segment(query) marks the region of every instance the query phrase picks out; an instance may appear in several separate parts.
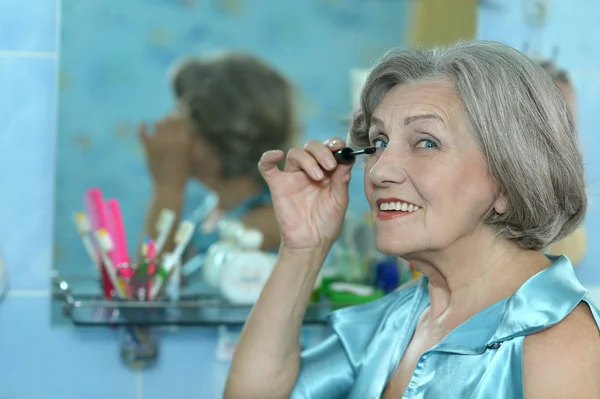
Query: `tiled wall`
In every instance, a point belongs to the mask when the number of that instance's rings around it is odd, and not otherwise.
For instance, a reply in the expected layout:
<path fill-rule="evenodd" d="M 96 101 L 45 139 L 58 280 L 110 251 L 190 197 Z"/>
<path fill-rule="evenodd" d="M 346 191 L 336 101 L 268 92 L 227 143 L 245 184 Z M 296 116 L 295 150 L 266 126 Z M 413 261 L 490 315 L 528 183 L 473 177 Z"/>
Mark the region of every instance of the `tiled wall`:
<path fill-rule="evenodd" d="M 159 340 L 160 355 L 157 367 L 141 372 L 128 369 L 120 362 L 117 332 L 111 330 L 70 328 L 51 328 L 50 317 L 49 274 L 52 262 L 53 245 L 52 241 L 55 179 L 55 165 L 58 88 L 57 77 L 59 50 L 58 32 L 61 25 L 61 0 L 1 0 L 0 5 L 0 141 L 3 153 L 0 159 L 0 185 L 3 189 L 0 205 L 0 251 L 7 264 L 10 292 L 0 304 L 0 399 L 15 399 L 60 398 L 65 399 L 93 398 L 158 399 L 166 398 L 189 399 L 208 399 L 221 397 L 229 364 L 215 361 L 218 329 L 212 328 L 192 328 L 163 333 Z M 390 42 L 399 41 L 398 37 L 387 37 Z M 385 42 L 377 41 L 378 46 L 385 46 Z"/>
<path fill-rule="evenodd" d="M 212 329 L 191 329 L 168 334 L 160 339 L 160 360 L 157 369 L 143 373 L 130 370 L 120 363 L 116 333 L 112 331 L 68 329 L 50 329 L 49 279 L 38 270 L 50 270 L 52 245 L 51 239 L 54 190 L 54 160 L 56 113 L 57 28 L 60 23 L 59 0 L 2 0 L 0 4 L 0 150 L 0 185 L 2 192 L 0 203 L 0 250 L 7 264 L 10 290 L 0 305 L 0 399 L 62 398 L 67 399 L 139 399 L 188 398 L 207 399 L 220 397 L 226 374 L 226 365 L 214 361 L 216 331 Z"/>
<path fill-rule="evenodd" d="M 34 272 L 42 265 L 50 270 L 52 214 L 56 86 L 58 5 L 56 0 L 2 0 L 0 4 L 0 165 L 0 185 L 2 192 L 0 207 L 0 251 L 7 262 L 11 290 L 0 306 L 0 398 L 15 399 L 59 398 L 69 399 L 148 398 L 208 399 L 219 397 L 226 373 L 226 365 L 206 360 L 214 358 L 216 331 L 207 329 L 190 329 L 162 336 L 160 362 L 156 369 L 144 373 L 131 371 L 120 364 L 115 332 L 95 330 L 51 330 L 47 279 Z M 594 0 L 553 1 L 554 7 L 545 35 L 547 46 L 560 45 L 559 62 L 572 71 L 579 93 L 580 121 L 592 198 L 587 224 L 591 240 L 600 240 L 600 158 L 596 150 L 600 143 L 596 110 L 600 103 L 600 47 L 595 42 L 596 16 L 600 14 L 600 4 Z M 504 1 L 509 6 L 502 12 L 482 10 L 479 37 L 501 40 L 520 47 L 525 30 L 520 18 L 521 0 Z M 600 248 L 592 242 L 585 263 L 578 272 L 588 285 L 600 284 Z"/>
<path fill-rule="evenodd" d="M 523 50 L 526 41 L 530 42 L 528 48 L 547 56 L 552 56 L 554 49 L 558 50 L 556 63 L 570 71 L 577 91 L 578 107 L 578 120 L 582 149 L 584 154 L 590 201 L 585 223 L 588 234 L 588 247 L 585 257 L 577 271 L 579 278 L 593 292 L 596 303 L 600 305 L 600 245 L 600 196 L 600 120 L 597 113 L 600 108 L 600 44 L 597 40 L 600 36 L 600 27 L 597 21 L 600 14 L 600 3 L 596 0 L 547 0 L 548 8 L 548 16 L 545 26 L 537 30 L 529 27 L 524 17 L 524 10 L 539 0 L 508 0 L 488 2 L 498 4 L 498 7 L 480 8 L 478 37 L 482 39 L 495 40 L 503 42 Z"/>

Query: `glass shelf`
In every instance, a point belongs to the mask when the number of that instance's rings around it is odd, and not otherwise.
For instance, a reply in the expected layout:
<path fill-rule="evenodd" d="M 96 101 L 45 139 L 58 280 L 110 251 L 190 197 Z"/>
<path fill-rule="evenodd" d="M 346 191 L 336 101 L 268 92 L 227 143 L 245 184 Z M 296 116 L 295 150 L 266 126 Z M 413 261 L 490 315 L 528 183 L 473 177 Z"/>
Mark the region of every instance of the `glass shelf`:
<path fill-rule="evenodd" d="M 73 293 L 68 284 L 57 272 L 52 275 L 53 287 L 52 293 L 56 304 L 61 304 L 61 314 L 77 326 L 197 326 L 220 325 L 240 325 L 244 324 L 252 308 L 251 306 L 231 304 L 225 301 L 213 292 L 183 292 L 181 300 L 177 301 L 138 301 L 106 300 L 98 293 Z M 331 302 L 324 300 L 320 302 L 311 303 L 305 315 L 304 324 L 311 325 L 322 325 L 327 324 L 327 317 L 333 309 Z M 336 302 L 335 308 L 344 307 Z"/>

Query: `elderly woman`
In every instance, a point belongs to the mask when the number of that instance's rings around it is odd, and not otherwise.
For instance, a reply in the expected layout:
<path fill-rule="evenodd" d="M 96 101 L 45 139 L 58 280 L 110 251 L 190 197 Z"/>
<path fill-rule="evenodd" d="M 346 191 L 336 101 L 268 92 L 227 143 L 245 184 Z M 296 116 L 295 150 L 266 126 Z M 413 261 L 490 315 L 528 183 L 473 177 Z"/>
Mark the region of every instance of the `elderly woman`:
<path fill-rule="evenodd" d="M 145 233 L 153 236 L 158 215 L 163 208 L 171 209 L 186 218 L 201 224 L 200 232 L 193 238 L 192 245 L 197 252 L 203 252 L 218 239 L 215 227 L 216 221 L 223 217 L 240 219 L 248 226 L 261 230 L 264 236 L 263 249 L 278 249 L 280 235 L 271 202 L 270 193 L 256 166 L 263 152 L 271 148 L 288 148 L 295 137 L 296 125 L 294 91 L 290 82 L 270 66 L 250 54 L 238 52 L 225 52 L 213 56 L 187 59 L 175 68 L 172 78 L 172 89 L 176 99 L 179 115 L 168 117 L 154 124 L 154 133 L 150 134 L 144 124 L 140 128 L 140 135 L 145 151 L 153 185 L 153 195 L 148 213 Z M 218 196 L 218 208 L 206 215 L 203 198 L 184 198 L 187 181 L 198 181 Z M 207 192 L 196 190 L 204 198 Z"/>
<path fill-rule="evenodd" d="M 349 136 L 353 145 L 378 148 L 366 161 L 364 187 L 371 208 L 376 245 L 381 252 L 403 257 L 423 273 L 423 277 L 375 302 L 336 311 L 331 318 L 333 334 L 320 345 L 300 354 L 298 336 L 312 288 L 327 253 L 338 236 L 347 204 L 351 165 L 337 164 L 331 153 L 346 146 L 340 138 L 289 151 L 283 172 L 275 166 L 283 157 L 282 151 L 266 152 L 258 165 L 271 189 L 282 236 L 278 262 L 244 329 L 232 364 L 225 394 L 226 398 L 381 398 L 600 398 L 600 317 L 566 257 L 547 257 L 539 250 L 574 231 L 584 218 L 586 206 L 582 160 L 567 103 L 550 77 L 528 58 L 503 44 L 484 42 L 466 42 L 434 50 L 412 49 L 387 54 L 371 70 L 361 95 L 361 111 L 355 119 Z"/>

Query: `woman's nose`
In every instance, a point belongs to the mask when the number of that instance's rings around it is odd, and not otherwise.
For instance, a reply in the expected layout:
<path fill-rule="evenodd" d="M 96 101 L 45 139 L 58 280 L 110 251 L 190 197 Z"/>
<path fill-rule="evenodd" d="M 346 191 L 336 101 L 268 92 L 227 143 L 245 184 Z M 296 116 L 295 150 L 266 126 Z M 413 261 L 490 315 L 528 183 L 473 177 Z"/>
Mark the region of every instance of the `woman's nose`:
<path fill-rule="evenodd" d="M 380 155 L 374 155 L 377 159 L 375 163 L 371 166 L 369 173 L 369 178 L 375 186 L 386 187 L 397 184 L 400 184 L 406 181 L 406 171 L 402 161 L 403 156 L 397 151 L 393 151 L 396 149 L 388 147 L 381 151 Z"/>

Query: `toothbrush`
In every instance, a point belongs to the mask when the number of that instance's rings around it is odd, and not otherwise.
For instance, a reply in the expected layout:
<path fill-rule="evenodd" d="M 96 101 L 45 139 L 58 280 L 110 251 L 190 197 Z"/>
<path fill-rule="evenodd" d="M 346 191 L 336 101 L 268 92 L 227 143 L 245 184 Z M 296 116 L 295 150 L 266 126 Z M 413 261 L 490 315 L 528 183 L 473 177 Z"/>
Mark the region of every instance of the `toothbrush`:
<path fill-rule="evenodd" d="M 189 243 L 194 232 L 195 226 L 194 224 L 188 221 L 184 221 L 179 226 L 175 235 L 174 239 L 176 246 L 172 254 L 166 257 L 162 270 L 156 275 L 155 280 L 150 295 L 151 300 L 155 299 L 158 295 L 166 279 L 176 264 L 181 258 L 185 249 Z"/>
<path fill-rule="evenodd" d="M 90 223 L 92 232 L 96 232 L 101 228 L 107 228 L 107 217 L 102 192 L 99 188 L 95 187 L 84 192 L 84 198 L 85 206 Z M 106 267 L 101 267 L 102 285 L 106 297 L 110 298 L 114 289 L 106 270 Z M 97 252 L 101 252 L 94 233 L 93 234 L 94 242 Z M 112 259 L 112 254 L 107 255 Z"/>
<path fill-rule="evenodd" d="M 87 216 L 84 212 L 78 212 L 73 215 L 73 220 L 79 235 L 86 250 L 89 256 L 93 262 L 99 272 L 101 272 L 101 268 L 97 253 L 95 249 L 91 240 L 91 225 L 89 220 Z"/>
<path fill-rule="evenodd" d="M 127 243 L 125 230 L 119 202 L 114 198 L 108 200 L 105 204 L 105 210 L 107 222 L 107 228 L 112 241 L 113 241 L 114 247 L 111 252 L 111 256 L 115 264 L 118 265 L 122 263 L 129 263 L 129 257 L 127 251 Z"/>
<path fill-rule="evenodd" d="M 150 294 L 152 287 L 152 277 L 155 273 L 155 267 L 156 249 L 154 240 L 150 240 L 148 244 L 148 249 L 147 253 L 148 257 L 147 282 L 147 286 L 146 290 L 148 295 Z M 149 299 L 151 298 L 146 298 Z"/>
<path fill-rule="evenodd" d="M 156 230 L 158 231 L 158 236 L 156 239 L 155 248 L 156 246 L 156 254 L 160 254 L 172 228 L 176 218 L 176 213 L 172 210 L 166 208 L 161 210 L 158 219 L 156 226 Z"/>
<path fill-rule="evenodd" d="M 376 152 L 377 148 L 375 147 L 371 147 L 360 150 L 354 150 L 349 147 L 337 151 L 333 153 L 334 157 L 337 162 L 346 164 L 351 163 L 354 159 L 356 155 L 367 154 L 372 154 Z"/>
<path fill-rule="evenodd" d="M 125 290 L 122 283 L 118 278 L 115 266 L 110 258 L 108 254 L 113 250 L 114 245 L 110 236 L 105 228 L 100 228 L 96 233 L 96 238 L 98 243 L 100 247 L 100 252 L 105 268 L 110 279 L 119 298 L 126 298 Z"/>

